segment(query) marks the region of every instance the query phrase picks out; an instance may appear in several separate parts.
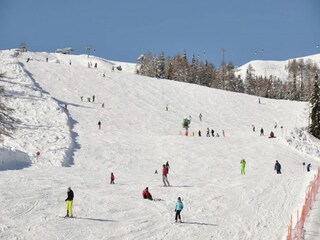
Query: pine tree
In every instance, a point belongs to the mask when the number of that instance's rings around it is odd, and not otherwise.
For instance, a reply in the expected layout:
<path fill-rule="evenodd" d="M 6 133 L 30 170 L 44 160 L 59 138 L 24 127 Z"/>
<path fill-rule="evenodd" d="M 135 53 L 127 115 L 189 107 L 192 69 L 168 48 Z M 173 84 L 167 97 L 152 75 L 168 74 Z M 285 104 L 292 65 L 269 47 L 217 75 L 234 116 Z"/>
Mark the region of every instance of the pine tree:
<path fill-rule="evenodd" d="M 316 75 L 314 84 L 313 88 L 313 92 L 311 97 L 310 100 L 311 108 L 311 112 L 310 117 L 311 123 L 309 127 L 309 130 L 312 135 L 320 139 L 320 92 L 318 82 L 318 75 Z"/>
<path fill-rule="evenodd" d="M 16 129 L 16 124 L 20 123 L 20 121 L 11 116 L 13 111 L 14 111 L 13 109 L 9 108 L 4 104 L 0 101 L 0 135 L 4 135 L 10 137 L 11 137 L 12 132 Z M 1 85 L 0 88 L 0 95 L 1 97 L 4 92 L 4 89 Z"/>
<path fill-rule="evenodd" d="M 182 125 L 184 129 L 185 127 L 186 131 L 185 135 L 188 136 L 188 129 L 191 122 L 191 120 L 186 118 L 183 119 L 183 124 Z"/>

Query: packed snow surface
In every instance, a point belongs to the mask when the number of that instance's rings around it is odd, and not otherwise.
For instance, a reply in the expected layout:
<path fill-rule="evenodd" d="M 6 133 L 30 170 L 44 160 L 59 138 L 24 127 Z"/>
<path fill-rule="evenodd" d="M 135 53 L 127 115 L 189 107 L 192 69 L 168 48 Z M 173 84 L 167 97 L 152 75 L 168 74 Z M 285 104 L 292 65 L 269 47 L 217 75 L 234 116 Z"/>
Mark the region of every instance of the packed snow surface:
<path fill-rule="evenodd" d="M 294 129 L 301 129 L 308 124 L 308 103 L 261 98 L 261 105 L 256 97 L 172 81 L 155 79 L 136 75 L 132 64 L 122 64 L 122 71 L 112 71 L 112 66 L 121 64 L 94 57 L 28 52 L 17 58 L 13 57 L 13 51 L 1 51 L 0 56 L 0 72 L 6 72 L 6 76 L 0 80 L 7 91 L 3 101 L 15 110 L 14 116 L 20 119 L 21 123 L 12 138 L 4 138 L 1 159 L 5 165 L 0 171 L 1 186 L 0 203 L 0 236 L 4 239 L 170 239 L 259 240 L 284 239 L 290 216 L 302 205 L 306 189 L 318 165 L 317 157 L 312 148 L 304 151 L 294 136 Z M 64 219 L 66 191 L 69 186 L 74 190 L 74 219 Z M 178 197 L 182 197 L 185 207 L 182 212 L 183 223 L 174 224 L 174 206 Z M 173 187 L 163 187 L 161 172 L 162 166 L 168 160 L 170 165 L 168 179 Z M 182 121 L 187 115 L 192 117 L 188 137 L 183 136 Z M 143 200 L 141 194 L 144 187 L 149 187 L 151 194 L 162 201 Z M 240 175 L 240 158 L 247 160 L 246 175 Z M 275 159 L 282 164 L 282 175 L 277 175 L 274 170 Z M 206 128 L 214 129 L 221 137 L 206 137 Z M 302 162 L 309 162 L 314 166 L 309 174 L 303 169 Z M 115 185 L 109 184 L 111 171 L 115 173 Z M 269 131 L 274 131 L 276 138 L 268 139 Z M 264 128 L 265 136 L 260 136 L 260 127 Z M 8 167 L 7 159 L 12 160 L 12 166 Z M 100 131 L 98 127 L 98 120 L 102 123 Z M 202 122 L 198 117 L 201 112 L 203 116 Z M 197 137 L 200 129 L 203 137 Z M 27 163 L 21 167 L 20 160 Z M 254 123 L 256 131 L 251 130 Z M 94 65 L 88 68 L 90 61 Z"/>

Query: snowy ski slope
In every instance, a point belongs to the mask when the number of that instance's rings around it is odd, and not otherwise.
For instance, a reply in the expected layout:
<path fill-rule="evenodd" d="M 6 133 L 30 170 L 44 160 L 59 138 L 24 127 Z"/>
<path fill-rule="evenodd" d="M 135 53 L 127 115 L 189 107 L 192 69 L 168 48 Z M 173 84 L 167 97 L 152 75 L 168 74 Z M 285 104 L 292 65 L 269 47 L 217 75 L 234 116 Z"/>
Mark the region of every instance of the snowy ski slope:
<path fill-rule="evenodd" d="M 306 188 L 318 165 L 317 158 L 295 149 L 285 139 L 295 127 L 305 127 L 308 122 L 308 107 L 306 103 L 261 98 L 261 105 L 256 97 L 172 81 L 154 79 L 133 74 L 134 65 L 123 64 L 123 71 L 112 71 L 112 62 L 93 57 L 29 52 L 18 58 L 12 57 L 14 51 L 0 51 L 0 71 L 8 73 L 0 82 L 7 90 L 6 103 L 15 109 L 15 114 L 22 122 L 12 140 L 5 137 L 2 161 L 16 161 L 5 152 L 23 151 L 29 158 L 30 165 L 22 169 L 0 171 L 1 188 L 0 201 L 0 236 L 4 239 L 166 239 L 262 240 L 284 239 L 289 218 L 302 203 Z M 69 185 L 75 192 L 74 207 L 75 219 L 64 219 L 66 191 Z M 184 223 L 174 225 L 174 203 L 180 195 L 185 205 L 182 215 Z M 168 177 L 172 187 L 162 188 L 161 167 L 168 160 L 171 167 Z M 181 136 L 183 117 L 192 115 L 190 132 L 196 132 L 194 137 Z M 155 202 L 142 199 L 141 192 L 147 185 L 154 197 L 164 200 Z M 247 160 L 246 176 L 240 176 L 240 158 Z M 219 138 L 205 137 L 207 126 L 220 134 Z M 312 173 L 307 174 L 302 168 L 302 161 L 309 162 L 313 165 Z M 264 128 L 266 136 L 273 130 L 277 138 L 271 139 L 259 135 L 260 126 Z M 274 174 L 274 164 L 277 158 L 282 165 L 282 175 Z M 110 171 L 115 173 L 115 185 L 109 184 Z M 99 64 L 97 68 L 88 68 L 88 61 Z M 88 102 L 86 98 L 96 96 L 96 102 Z M 200 111 L 204 117 L 201 123 L 198 117 Z M 102 129 L 98 130 L 98 121 L 102 121 Z M 256 125 L 256 132 L 252 131 L 251 124 Z M 198 129 L 202 131 L 202 137 L 197 136 Z M 227 137 L 222 137 L 223 129 Z M 37 151 L 41 153 L 39 157 L 35 155 Z M 164 110 L 168 103 L 169 111 Z M 279 126 L 274 129 L 275 121 Z"/>

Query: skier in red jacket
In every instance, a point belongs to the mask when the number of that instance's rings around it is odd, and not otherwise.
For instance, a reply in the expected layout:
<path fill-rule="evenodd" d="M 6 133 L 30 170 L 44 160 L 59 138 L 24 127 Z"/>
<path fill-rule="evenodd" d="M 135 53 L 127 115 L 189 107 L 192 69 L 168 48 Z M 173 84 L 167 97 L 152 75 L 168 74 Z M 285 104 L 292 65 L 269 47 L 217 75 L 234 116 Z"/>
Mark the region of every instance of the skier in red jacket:
<path fill-rule="evenodd" d="M 167 178 L 168 170 L 168 169 L 164 163 L 163 165 L 163 169 L 162 174 L 164 186 L 170 186 L 170 184 Z"/>
<path fill-rule="evenodd" d="M 143 190 L 142 195 L 144 199 L 146 199 L 153 200 L 152 196 L 148 189 L 148 187 L 145 187 L 147 188 Z"/>

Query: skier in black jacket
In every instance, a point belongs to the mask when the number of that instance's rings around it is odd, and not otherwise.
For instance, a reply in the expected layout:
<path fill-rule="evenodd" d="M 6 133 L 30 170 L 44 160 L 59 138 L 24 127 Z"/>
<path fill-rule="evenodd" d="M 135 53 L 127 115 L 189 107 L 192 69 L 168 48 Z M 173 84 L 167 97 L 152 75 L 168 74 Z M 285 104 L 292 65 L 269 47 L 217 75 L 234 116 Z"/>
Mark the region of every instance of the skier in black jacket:
<path fill-rule="evenodd" d="M 72 190 L 71 191 L 71 187 L 69 187 L 68 190 L 67 194 L 67 198 L 65 199 L 66 205 L 66 207 L 67 213 L 65 217 L 73 217 L 73 213 L 72 209 L 74 194 Z M 69 214 L 70 212 L 70 216 Z"/>
<path fill-rule="evenodd" d="M 277 159 L 275 165 L 274 170 L 277 171 L 277 174 L 281 174 L 281 165 L 278 161 Z"/>

